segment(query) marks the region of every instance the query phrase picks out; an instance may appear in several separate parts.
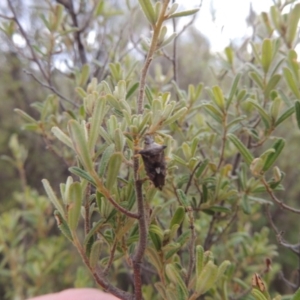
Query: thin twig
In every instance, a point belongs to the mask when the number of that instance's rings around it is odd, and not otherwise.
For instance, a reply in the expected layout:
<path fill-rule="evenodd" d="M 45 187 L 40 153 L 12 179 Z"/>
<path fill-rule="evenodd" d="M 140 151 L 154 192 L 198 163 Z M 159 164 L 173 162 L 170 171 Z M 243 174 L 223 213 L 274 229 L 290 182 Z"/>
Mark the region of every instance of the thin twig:
<path fill-rule="evenodd" d="M 201 165 L 202 161 L 199 161 L 195 167 L 190 175 L 190 177 L 185 190 L 185 194 L 187 194 L 192 182 L 193 177 L 196 171 L 199 167 Z"/>
<path fill-rule="evenodd" d="M 204 249 L 207 250 L 210 248 L 211 242 L 211 241 L 213 237 L 214 236 L 212 232 L 213 230 L 213 226 L 216 219 L 216 215 L 213 215 L 212 219 L 211 220 L 207 234 L 203 245 Z"/>
<path fill-rule="evenodd" d="M 90 263 L 88 258 L 85 254 L 85 252 L 81 244 L 80 243 L 78 238 L 76 234 L 74 234 L 73 237 L 74 238 L 73 243 L 77 249 L 82 259 L 85 264 L 89 269 L 93 275 L 98 285 L 102 287 L 104 290 L 109 292 L 119 298 L 125 300 L 133 300 L 135 299 L 133 295 L 127 292 L 123 291 L 116 287 L 107 280 L 102 272 L 98 266 L 95 269 L 90 266 Z"/>
<path fill-rule="evenodd" d="M 146 249 L 148 232 L 142 189 L 143 180 L 140 180 L 139 175 L 139 163 L 138 146 L 139 140 L 135 139 L 135 150 L 133 158 L 133 166 L 136 197 L 137 204 L 139 217 L 138 221 L 139 223 L 139 239 L 133 259 L 133 268 L 134 278 L 135 294 L 136 300 L 142 300 L 142 289 L 141 266 L 143 257 Z M 145 86 L 147 73 L 157 46 L 158 39 L 163 22 L 165 19 L 165 14 L 170 0 L 164 0 L 158 19 L 155 25 L 153 25 L 153 34 L 149 51 L 147 55 L 146 60 L 142 69 L 140 78 L 138 99 L 137 100 L 137 114 L 143 114 L 144 100 Z"/>
<path fill-rule="evenodd" d="M 271 197 L 271 199 L 283 209 L 299 214 L 300 214 L 300 210 L 296 209 L 285 204 L 276 197 L 273 192 L 269 185 L 266 181 L 264 177 L 263 178 L 262 176 L 261 181 L 265 187 L 267 191 Z"/>
<path fill-rule="evenodd" d="M 29 75 L 36 81 L 41 85 L 46 88 L 50 90 L 58 96 L 63 100 L 73 105 L 78 108 L 79 106 L 78 104 L 67 98 L 59 92 L 51 85 L 47 85 L 47 84 L 43 82 L 35 76 L 32 72 L 25 70 L 23 71 L 28 75 Z"/>
<path fill-rule="evenodd" d="M 157 46 L 158 39 L 163 22 L 165 19 L 165 14 L 170 0 L 164 0 L 157 22 L 153 27 L 153 34 L 149 50 L 147 54 L 146 60 L 142 69 L 141 74 L 139 86 L 139 93 L 137 103 L 137 110 L 138 114 L 143 114 L 144 98 L 146 80 L 146 76 L 150 65 L 153 59 L 153 56 L 156 50 Z"/>
<path fill-rule="evenodd" d="M 196 237 L 197 237 L 195 229 L 194 222 L 193 210 L 191 209 L 188 210 L 189 222 L 190 220 L 191 237 L 190 242 L 188 247 L 189 249 L 189 262 L 187 274 L 185 284 L 186 282 L 186 286 L 188 286 L 195 264 L 195 245 Z"/>
<path fill-rule="evenodd" d="M 117 244 L 117 240 L 115 240 L 111 249 L 110 254 L 109 260 L 104 270 L 103 269 L 103 274 L 106 276 L 114 260 L 114 256 Z"/>
<path fill-rule="evenodd" d="M 13 21 L 16 19 L 14 17 L 10 17 L 5 15 L 0 14 L 0 18 L 6 19 L 7 20 Z"/>
<path fill-rule="evenodd" d="M 11 2 L 11 0 L 7 0 L 8 5 L 14 17 L 13 18 L 16 23 L 17 24 L 20 31 L 28 46 L 32 56 L 33 61 L 37 64 L 39 69 L 43 76 L 48 82 L 49 78 L 45 72 L 42 66 L 40 61 L 36 55 L 36 54 L 30 42 L 26 32 L 20 22 L 18 18 L 15 10 Z"/>
<path fill-rule="evenodd" d="M 187 28 L 193 24 L 196 18 L 197 14 L 194 14 L 191 20 L 185 25 L 183 27 L 181 30 L 181 31 L 178 32 L 177 37 L 179 37 Z M 202 6 L 203 0 L 200 0 L 199 6 L 199 10 L 200 10 Z"/>
<path fill-rule="evenodd" d="M 233 216 L 225 226 L 225 227 L 222 231 L 216 238 L 214 241 L 214 245 L 215 244 L 219 241 L 226 231 L 232 224 L 236 218 L 237 216 L 237 210 L 236 210 Z"/>
<path fill-rule="evenodd" d="M 84 27 L 80 29 L 79 26 L 77 18 L 77 14 L 76 14 L 74 9 L 73 0 L 69 0 L 66 4 L 66 2 L 61 0 L 57 0 L 57 2 L 62 4 L 68 10 L 73 23 L 73 26 L 78 29 L 74 32 L 74 36 L 75 40 L 77 46 L 80 59 L 81 65 L 83 65 L 87 63 L 87 58 L 85 48 L 81 40 L 81 34 L 83 30 Z"/>
<path fill-rule="evenodd" d="M 86 189 L 85 196 L 85 218 L 84 222 L 85 228 L 85 234 L 87 235 L 90 231 L 90 203 L 89 199 L 91 190 L 91 186 L 89 183 Z"/>
<path fill-rule="evenodd" d="M 223 129 L 224 127 L 222 138 L 222 142 L 220 155 L 219 162 L 217 168 L 219 170 L 221 166 L 224 159 L 225 145 L 226 145 L 227 137 L 227 114 L 225 110 L 223 113 Z"/>

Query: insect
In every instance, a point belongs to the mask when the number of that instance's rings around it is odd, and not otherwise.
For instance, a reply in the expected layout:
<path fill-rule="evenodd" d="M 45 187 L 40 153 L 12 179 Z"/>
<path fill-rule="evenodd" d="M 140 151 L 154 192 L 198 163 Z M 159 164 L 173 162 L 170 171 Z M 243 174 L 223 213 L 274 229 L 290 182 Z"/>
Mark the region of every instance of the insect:
<path fill-rule="evenodd" d="M 161 145 L 154 142 L 153 138 L 147 134 L 144 141 L 144 149 L 139 151 L 139 154 L 141 154 L 146 172 L 149 178 L 153 183 L 155 187 L 161 190 L 165 183 L 166 171 L 166 165 L 164 153 L 165 145 Z"/>

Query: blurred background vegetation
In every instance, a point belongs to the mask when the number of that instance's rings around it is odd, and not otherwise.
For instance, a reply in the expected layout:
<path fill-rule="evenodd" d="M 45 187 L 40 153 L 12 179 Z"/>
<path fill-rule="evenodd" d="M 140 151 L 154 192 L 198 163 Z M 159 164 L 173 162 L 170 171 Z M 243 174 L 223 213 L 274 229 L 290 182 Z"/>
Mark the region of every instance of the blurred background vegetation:
<path fill-rule="evenodd" d="M 34 118 L 40 118 L 39 109 L 50 91 L 38 81 L 48 84 L 42 77 L 34 61 L 30 61 L 31 53 L 20 33 L 16 31 L 16 23 L 9 19 L 12 15 L 11 4 L 22 23 L 35 50 L 42 57 L 41 62 L 46 65 L 42 54 L 49 46 L 49 36 L 42 18 L 58 3 L 68 6 L 69 1 L 33 1 L 13 0 L 0 4 L 0 14 L 2 18 L 0 56 L 1 67 L 0 78 L 1 97 L 0 102 L 0 152 L 3 156 L 0 162 L 0 255 L 1 259 L 0 272 L 0 299 L 24 299 L 30 296 L 61 290 L 73 286 L 94 286 L 93 281 L 84 268 L 75 250 L 54 226 L 53 209 L 44 195 L 41 183 L 41 178 L 47 178 L 53 186 L 58 188 L 60 182 L 64 182 L 68 172 L 68 162 L 67 157 L 48 135 L 49 127 L 38 131 L 34 128 L 26 127 L 22 129 L 23 123 L 14 111 L 15 107 L 21 109 Z M 142 48 L 136 46 L 140 41 L 141 36 L 149 30 L 147 23 L 138 9 L 135 1 L 78 1 L 74 0 L 74 9 L 77 13 L 76 23 L 71 13 L 64 20 L 66 29 L 72 33 L 61 36 L 62 44 L 52 51 L 51 84 L 67 99 L 78 99 L 74 89 L 74 82 L 79 85 L 79 72 L 84 64 L 90 64 L 92 77 L 97 77 L 99 82 L 110 75 L 109 63 L 129 63 L 128 54 L 137 57 L 142 61 L 145 55 Z M 209 43 L 201 33 L 201 28 L 195 28 L 191 23 L 177 41 L 177 85 L 183 90 L 187 90 L 189 84 L 197 84 L 202 81 L 205 86 L 220 85 L 224 91 L 229 91 L 233 77 L 226 76 L 230 69 L 224 54 L 211 53 Z M 288 199 L 291 206 L 298 207 L 300 194 L 299 177 L 300 160 L 298 156 L 299 146 L 299 129 L 295 126 L 296 120 L 288 120 L 277 135 L 284 135 L 288 145 L 284 150 L 278 166 L 285 172 L 284 189 L 278 197 Z M 281 270 L 292 283 L 299 279 L 298 270 L 299 258 L 281 245 L 276 251 L 277 240 L 274 233 L 264 228 L 260 239 L 265 239 L 270 250 L 279 253 L 274 262 L 275 271 Z M 151 68 L 149 79 L 152 89 L 165 90 L 172 84 L 172 63 L 166 54 L 173 51 L 171 43 L 154 62 Z M 253 59 L 248 52 L 247 44 L 268 36 L 264 28 L 261 15 L 249 10 L 248 26 L 253 29 L 253 36 L 238 45 L 229 45 L 242 59 L 236 61 L 235 69 L 242 69 L 246 62 L 243 58 Z M 272 210 L 273 220 L 279 222 L 287 240 L 294 243 L 299 243 L 299 217 L 274 206 Z M 255 208 L 251 216 L 247 216 L 244 223 L 254 232 L 259 231 L 265 226 L 270 227 L 264 214 L 260 209 Z M 271 285 L 271 290 L 286 294 L 293 292 L 292 288 L 277 275 Z M 75 26 L 81 28 L 81 41 L 85 51 L 85 56 L 81 55 L 80 47 L 72 30 Z M 242 268 L 247 268 L 248 261 L 244 261 Z M 215 255 L 224 250 L 218 247 Z M 281 82 L 281 88 L 286 89 L 285 83 Z M 40 133 L 34 135 L 30 130 Z"/>

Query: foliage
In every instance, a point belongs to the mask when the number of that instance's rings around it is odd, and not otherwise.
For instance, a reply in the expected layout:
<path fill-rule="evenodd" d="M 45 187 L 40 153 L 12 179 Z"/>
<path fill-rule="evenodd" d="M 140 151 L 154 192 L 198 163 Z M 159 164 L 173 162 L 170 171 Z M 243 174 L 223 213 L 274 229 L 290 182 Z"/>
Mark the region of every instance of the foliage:
<path fill-rule="evenodd" d="M 27 151 L 24 146 L 19 144 L 16 135 L 12 135 L 9 144 L 13 154 L 13 157 L 2 156 L 2 158 L 11 163 L 19 170 L 21 182 L 23 187 L 23 192 L 16 192 L 13 196 L 11 200 L 17 202 L 16 206 L 2 213 L 0 220 L 0 252 L 2 257 L 1 264 L 1 283 L 6 288 L 2 299 L 23 299 L 41 293 L 46 293 L 63 288 L 64 286 L 73 284 L 76 277 L 72 273 L 70 250 L 64 238 L 55 234 L 50 235 L 51 232 L 55 231 L 55 222 L 52 216 L 53 210 L 48 200 L 26 185 L 26 179 L 24 171 L 24 165 L 27 155 Z M 57 275 L 64 272 L 65 278 L 61 281 Z"/>
<path fill-rule="evenodd" d="M 72 2 L 60 1 L 55 5 L 49 4 L 49 15 L 42 14 L 41 19 L 47 35 L 39 38 L 39 46 L 31 44 L 12 4 L 8 1 L 12 17 L 2 28 L 10 38 L 16 30 L 27 42 L 29 51 L 40 72 L 26 72 L 52 92 L 45 101 L 34 105 L 39 115 L 36 119 L 19 108 L 15 111 L 26 121 L 24 127 L 43 136 L 52 149 L 69 167 L 70 174 L 60 186 L 58 194 L 46 178 L 42 180 L 46 192 L 55 209 L 54 215 L 60 230 L 75 247 L 96 281 L 101 287 L 122 299 L 245 299 L 282 299 L 269 296 L 268 289 L 280 268 L 279 264 L 271 262 L 278 256 L 277 247 L 269 241 L 269 229 L 259 225 L 263 211 L 280 244 L 299 255 L 298 247 L 286 242 L 272 217 L 271 206 L 277 206 L 290 213 L 299 214 L 299 210 L 277 196 L 284 188 L 284 173 L 280 168 L 280 160 L 288 144 L 282 127 L 291 122 L 300 128 L 300 95 L 299 64 L 295 47 L 300 11 L 300 5 L 290 3 L 276 4 L 260 16 L 261 33 L 248 43 L 252 50 L 238 52 L 232 45 L 225 49 L 222 70 L 215 72 L 218 84 L 205 88 L 202 83 L 191 85 L 185 90 L 178 84 L 175 51 L 171 59 L 164 47 L 169 43 L 178 43 L 174 33 L 169 34 L 168 20 L 195 14 L 198 9 L 177 12 L 178 5 L 167 0 L 154 3 L 150 0 L 142 0 L 135 7 L 127 0 L 127 6 L 117 11 L 101 0 L 89 9 L 92 14 L 86 27 L 78 28 L 78 20 Z M 98 33 L 101 22 L 111 24 L 114 17 L 126 9 L 135 13 L 142 10 L 152 30 L 151 36 L 139 42 L 134 50 L 144 54 L 146 60 L 142 61 L 133 53 L 116 51 L 111 59 L 94 62 L 87 60 L 95 54 L 95 49 L 83 43 L 87 29 Z M 72 69 L 61 79 L 75 89 L 76 95 L 67 96 L 53 84 L 54 75 L 50 66 L 55 63 L 55 54 L 60 50 L 74 58 Z M 173 76 L 163 77 L 162 73 L 145 84 L 153 58 L 167 56 L 173 63 Z M 160 192 L 148 178 L 149 169 L 142 161 L 141 155 L 146 153 L 153 162 L 153 173 L 162 174 L 161 166 L 167 165 L 166 183 Z M 122 275 L 133 283 L 121 288 L 117 275 Z M 120 43 L 124 42 L 122 37 L 111 32 L 111 41 L 120 37 Z M 288 4 L 291 10 L 287 15 L 282 12 Z M 150 135 L 155 141 L 154 145 L 147 143 Z M 222 87 L 224 81 L 230 82 L 230 88 Z M 297 294 L 284 299 L 297 299 Z M 74 44 L 78 49 L 73 54 Z M 79 7 L 85 11 L 90 7 Z M 10 29 L 13 23 L 17 29 Z"/>

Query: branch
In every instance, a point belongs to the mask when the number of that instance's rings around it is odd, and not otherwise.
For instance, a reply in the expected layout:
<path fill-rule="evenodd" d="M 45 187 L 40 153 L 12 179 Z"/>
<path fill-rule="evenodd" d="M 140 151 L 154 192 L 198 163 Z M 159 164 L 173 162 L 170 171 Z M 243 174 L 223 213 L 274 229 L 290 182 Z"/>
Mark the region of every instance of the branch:
<path fill-rule="evenodd" d="M 30 42 L 26 32 L 19 21 L 17 17 L 16 12 L 11 2 L 11 0 L 7 0 L 8 5 L 13 15 L 13 19 L 16 23 L 17 24 L 19 29 L 29 48 L 32 56 L 32 60 L 37 64 L 39 69 L 43 76 L 48 82 L 49 78 L 42 67 L 41 63 L 36 54 Z"/>
<path fill-rule="evenodd" d="M 201 165 L 202 161 L 199 161 L 190 175 L 190 177 L 185 190 L 185 194 L 187 194 L 192 182 L 193 177 L 196 171 L 199 167 Z"/>
<path fill-rule="evenodd" d="M 29 75 L 36 81 L 44 87 L 50 90 L 62 99 L 78 108 L 79 106 L 78 104 L 69 99 L 64 96 L 59 92 L 51 85 L 48 85 L 44 83 L 39 79 L 32 73 L 30 71 L 24 70 L 24 72 L 28 75 Z"/>
<path fill-rule="evenodd" d="M 78 24 L 77 15 L 74 10 L 73 0 L 68 0 L 70 1 L 66 2 L 62 0 L 57 0 L 57 2 L 61 4 L 68 10 L 72 20 L 73 24 L 74 27 L 78 29 L 74 32 L 75 43 L 76 42 L 78 50 L 81 63 L 81 65 L 83 65 L 87 63 L 87 60 L 85 48 L 81 40 L 81 33 L 84 29 L 84 27 L 80 29 Z"/>
<path fill-rule="evenodd" d="M 110 257 L 108 262 L 103 272 L 104 275 L 106 276 L 113 262 L 114 258 L 114 256 L 117 244 L 117 241 L 115 241 L 112 248 L 111 247 L 110 253 Z"/>
<path fill-rule="evenodd" d="M 77 249 L 80 254 L 82 259 L 85 264 L 89 269 L 93 275 L 98 285 L 102 287 L 104 290 L 109 292 L 119 298 L 125 300 L 133 300 L 134 296 L 133 295 L 118 288 L 114 286 L 107 280 L 102 272 L 98 266 L 94 270 L 90 265 L 89 260 L 85 254 L 84 250 L 78 239 L 76 235 L 75 234 L 73 243 L 74 245 Z"/>
<path fill-rule="evenodd" d="M 160 33 L 160 30 L 165 19 L 165 14 L 170 0 L 164 0 L 157 22 L 153 27 L 153 35 L 151 41 L 150 47 L 143 67 L 141 72 L 141 76 L 139 86 L 139 93 L 137 103 L 137 111 L 138 115 L 143 113 L 144 99 L 145 88 L 146 78 L 147 73 L 157 47 L 158 38 Z"/>
<path fill-rule="evenodd" d="M 192 208 L 188 209 L 189 221 L 190 221 L 191 237 L 191 239 L 189 245 L 189 264 L 186 279 L 185 284 L 186 282 L 186 286 L 188 286 L 195 264 L 195 242 L 197 237 L 194 224 L 194 220 L 193 211 Z"/>
<path fill-rule="evenodd" d="M 179 33 L 178 32 L 177 37 L 179 37 L 187 28 L 193 24 L 196 18 L 197 14 L 194 14 L 191 20 L 185 25 L 183 27 Z M 199 10 L 200 10 L 202 6 L 203 0 L 200 0 L 199 6 Z"/>
<path fill-rule="evenodd" d="M 283 209 L 293 212 L 297 214 L 300 214 L 300 210 L 296 209 L 285 204 L 281 201 L 274 195 L 273 191 L 269 186 L 269 185 L 266 181 L 264 177 L 263 178 L 262 176 L 261 181 L 265 187 L 267 191 L 271 197 L 271 199 Z"/>

